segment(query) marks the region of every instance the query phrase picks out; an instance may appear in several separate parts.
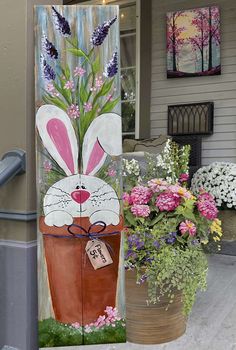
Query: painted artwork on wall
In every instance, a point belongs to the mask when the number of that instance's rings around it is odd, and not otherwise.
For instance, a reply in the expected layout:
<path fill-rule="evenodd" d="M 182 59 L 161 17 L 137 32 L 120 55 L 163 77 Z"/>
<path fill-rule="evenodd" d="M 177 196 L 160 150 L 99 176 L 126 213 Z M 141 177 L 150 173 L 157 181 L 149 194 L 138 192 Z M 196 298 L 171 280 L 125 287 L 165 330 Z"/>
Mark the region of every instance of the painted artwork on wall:
<path fill-rule="evenodd" d="M 120 104 L 119 55 L 119 11 L 117 6 L 35 6 L 35 19 L 36 45 L 35 53 L 37 161 L 38 195 L 38 284 L 39 306 L 39 348 L 74 345 L 125 342 L 123 253 L 121 248 L 123 219 L 120 199 L 122 195 L 121 174 L 121 158 L 122 148 Z"/>
<path fill-rule="evenodd" d="M 184 77 L 203 76 L 217 75 L 221 74 L 220 45 L 220 11 L 218 6 L 209 6 L 211 7 L 198 8 L 190 10 L 171 12 L 167 13 L 167 77 L 170 78 Z"/>

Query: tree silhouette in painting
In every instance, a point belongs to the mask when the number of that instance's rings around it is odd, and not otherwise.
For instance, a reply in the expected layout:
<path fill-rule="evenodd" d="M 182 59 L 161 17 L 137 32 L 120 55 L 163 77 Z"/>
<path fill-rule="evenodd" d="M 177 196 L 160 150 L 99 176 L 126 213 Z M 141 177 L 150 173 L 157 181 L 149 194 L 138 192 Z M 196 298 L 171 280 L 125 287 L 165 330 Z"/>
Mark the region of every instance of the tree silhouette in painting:
<path fill-rule="evenodd" d="M 168 66 L 167 77 L 176 77 L 195 76 L 220 74 L 220 16 L 219 9 L 216 5 L 210 7 L 200 8 L 191 10 L 174 12 L 167 14 L 167 68 Z"/>
<path fill-rule="evenodd" d="M 177 25 L 177 21 L 180 16 L 183 16 L 183 11 L 178 11 L 180 12 L 175 12 L 167 14 L 167 48 L 168 54 L 172 56 L 173 69 L 172 67 L 173 72 L 177 72 L 177 57 L 179 53 L 184 42 L 184 41 L 185 40 L 180 37 L 182 33 L 185 29 L 184 27 L 178 27 Z"/>
<path fill-rule="evenodd" d="M 207 72 L 210 72 L 213 68 L 213 44 L 219 47 L 220 41 L 220 30 L 219 11 L 218 7 L 208 7 L 210 8 L 195 9 L 195 16 L 192 21 L 193 26 L 195 26 L 198 32 L 196 36 L 188 38 L 192 45 L 193 50 L 199 50 L 201 57 L 201 72 L 204 73 L 205 71 L 205 66 L 207 66 Z"/>

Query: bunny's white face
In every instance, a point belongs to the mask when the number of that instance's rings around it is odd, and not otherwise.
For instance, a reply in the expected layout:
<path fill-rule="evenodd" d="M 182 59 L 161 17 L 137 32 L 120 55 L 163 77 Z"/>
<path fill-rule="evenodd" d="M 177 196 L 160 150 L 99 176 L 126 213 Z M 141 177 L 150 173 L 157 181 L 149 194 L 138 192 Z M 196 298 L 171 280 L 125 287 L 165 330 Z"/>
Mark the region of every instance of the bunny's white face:
<path fill-rule="evenodd" d="M 70 119 L 66 113 L 58 107 L 51 105 L 44 105 L 39 108 L 36 117 L 36 125 L 43 144 L 50 155 L 67 176 L 53 185 L 46 194 L 44 200 L 44 205 L 45 223 L 49 226 L 58 226 L 71 225 L 73 222 L 73 218 L 82 217 L 88 217 L 92 224 L 98 221 L 103 221 L 107 225 L 119 225 L 119 219 L 120 209 L 119 200 L 115 192 L 112 187 L 102 180 L 94 176 L 102 167 L 108 154 L 112 156 L 118 156 L 122 153 L 121 136 L 121 117 L 113 113 L 106 113 L 99 116 L 94 119 L 89 126 L 84 136 L 82 148 L 82 157 L 83 175 L 78 174 L 78 170 L 79 150 L 77 137 L 73 126 Z"/>
<path fill-rule="evenodd" d="M 44 198 L 44 203 L 45 223 L 49 226 L 56 226 L 71 225 L 73 222 L 73 218 L 80 217 L 89 217 L 91 224 L 101 220 L 107 225 L 117 225 L 119 222 L 120 204 L 116 193 L 112 187 L 102 180 L 93 176 L 83 175 L 73 175 L 59 181 L 49 188 Z"/>

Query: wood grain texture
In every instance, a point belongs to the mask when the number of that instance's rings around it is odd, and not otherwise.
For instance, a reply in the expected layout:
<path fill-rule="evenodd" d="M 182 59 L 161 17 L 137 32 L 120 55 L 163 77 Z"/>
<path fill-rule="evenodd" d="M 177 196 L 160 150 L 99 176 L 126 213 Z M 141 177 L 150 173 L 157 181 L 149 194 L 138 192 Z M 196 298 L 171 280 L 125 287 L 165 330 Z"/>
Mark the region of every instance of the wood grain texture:
<path fill-rule="evenodd" d="M 222 76 L 175 79 L 166 79 L 166 37 L 165 30 L 166 24 L 165 16 L 167 12 L 204 6 L 215 5 L 215 1 L 194 0 L 190 2 L 186 0 L 177 1 L 173 0 L 167 0 L 164 2 L 160 0 L 154 0 L 152 3 L 152 67 L 151 110 L 151 136 L 153 137 L 167 133 L 167 106 L 171 104 L 191 103 L 207 101 L 213 101 L 215 106 L 214 135 L 203 138 L 203 157 L 202 162 L 204 165 L 216 161 L 229 161 L 236 162 L 236 59 L 236 43 L 235 39 L 236 31 L 236 24 L 235 20 L 236 12 L 236 4 L 234 0 L 219 0 L 216 4 L 220 6 L 221 16 L 221 36 L 222 40 L 221 49 Z M 215 140 L 215 135 L 220 135 L 222 143 L 210 142 Z M 224 141 L 232 141 L 224 144 Z"/>
<path fill-rule="evenodd" d="M 136 284 L 136 271 L 126 271 L 126 314 L 127 336 L 128 341 L 141 344 L 159 344 L 174 340 L 183 335 L 186 329 L 186 319 L 182 312 L 182 294 L 177 291 L 172 304 L 169 305 L 169 299 L 165 296 L 161 297 L 159 302 L 157 304 L 148 306 L 146 301 L 148 298 L 148 290 L 146 282 L 140 285 Z"/>

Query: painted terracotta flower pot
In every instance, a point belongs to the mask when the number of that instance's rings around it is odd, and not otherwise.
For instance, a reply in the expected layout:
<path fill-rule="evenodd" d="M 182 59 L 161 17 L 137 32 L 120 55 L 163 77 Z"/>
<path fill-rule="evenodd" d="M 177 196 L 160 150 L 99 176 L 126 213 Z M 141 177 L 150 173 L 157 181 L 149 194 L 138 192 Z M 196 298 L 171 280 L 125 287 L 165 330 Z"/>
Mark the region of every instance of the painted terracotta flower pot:
<path fill-rule="evenodd" d="M 75 235 L 69 234 L 67 225 L 60 228 L 46 226 L 44 222 L 44 217 L 40 217 L 40 230 L 43 234 L 44 248 L 47 267 L 49 284 L 53 308 L 56 320 L 65 323 L 71 323 L 79 322 L 82 326 L 95 321 L 99 316 L 104 314 L 104 311 L 107 306 L 115 307 L 119 265 L 120 245 L 120 232 L 122 223 L 118 226 L 107 226 L 105 236 L 101 236 L 101 241 L 105 243 L 109 250 L 113 263 L 100 269 L 95 270 L 88 258 L 86 251 L 86 244 L 92 239 L 86 236 L 82 230 L 75 226 Z M 88 233 L 90 225 L 88 218 L 78 218 L 74 220 L 74 224 L 83 227 Z M 98 232 L 103 228 L 97 225 L 96 232 Z M 95 233 L 94 226 L 90 233 Z M 84 238 L 77 236 L 84 235 Z"/>
<path fill-rule="evenodd" d="M 126 271 L 126 315 L 127 337 L 128 341 L 141 344 L 158 344 L 168 342 L 176 339 L 185 333 L 186 327 L 186 318 L 182 312 L 181 292 L 176 292 L 173 303 L 168 306 L 168 298 L 164 296 L 160 298 L 160 302 L 154 305 L 147 305 L 146 301 L 148 298 L 147 282 L 140 285 L 136 284 L 136 271 Z"/>

